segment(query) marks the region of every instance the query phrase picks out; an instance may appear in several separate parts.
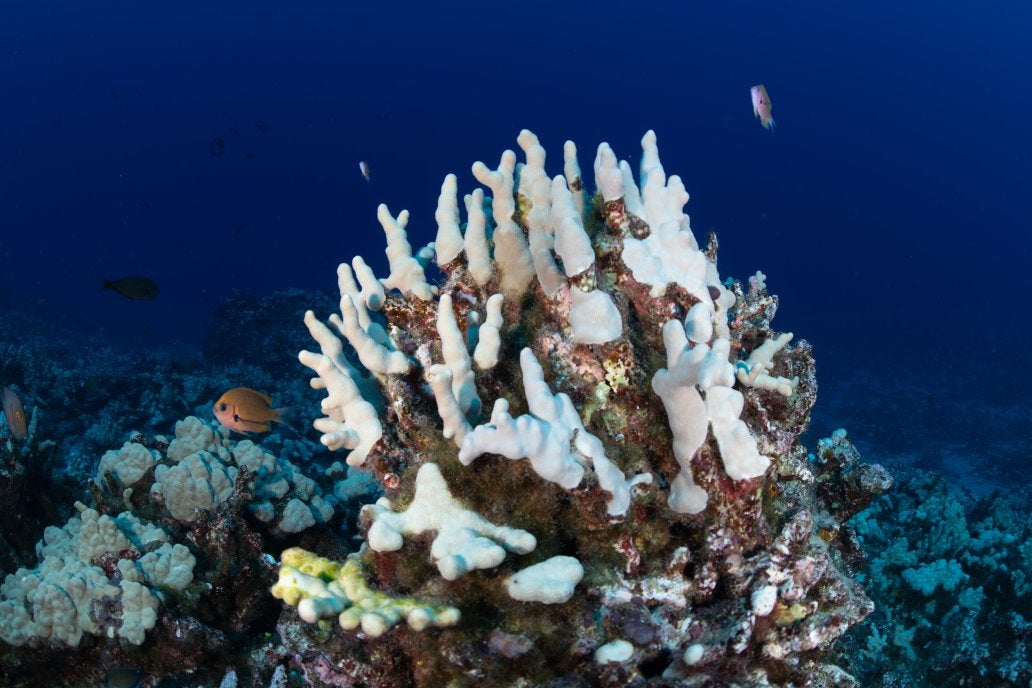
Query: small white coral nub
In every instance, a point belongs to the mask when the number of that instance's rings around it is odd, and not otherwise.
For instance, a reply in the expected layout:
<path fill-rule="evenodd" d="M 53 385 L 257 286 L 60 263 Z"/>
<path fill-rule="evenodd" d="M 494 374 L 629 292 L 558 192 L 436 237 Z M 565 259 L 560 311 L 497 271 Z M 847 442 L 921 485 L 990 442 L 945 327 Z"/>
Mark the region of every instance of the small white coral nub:
<path fill-rule="evenodd" d="M 584 568 L 576 558 L 568 556 L 556 556 L 518 571 L 506 580 L 506 587 L 510 597 L 519 601 L 536 602 L 551 604 L 566 602 L 572 597 L 576 585 L 583 578 Z"/>

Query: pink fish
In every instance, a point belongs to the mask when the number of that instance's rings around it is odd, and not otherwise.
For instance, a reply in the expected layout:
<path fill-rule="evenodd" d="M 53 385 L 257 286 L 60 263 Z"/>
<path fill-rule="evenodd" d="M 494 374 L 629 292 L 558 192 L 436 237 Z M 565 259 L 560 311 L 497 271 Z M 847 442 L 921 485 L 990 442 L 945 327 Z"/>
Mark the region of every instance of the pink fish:
<path fill-rule="evenodd" d="M 371 182 L 370 170 L 369 165 L 364 161 L 359 161 L 359 168 L 362 175 L 366 182 Z"/>
<path fill-rule="evenodd" d="M 760 118 L 761 125 L 768 129 L 773 130 L 775 123 L 772 114 L 772 103 L 764 85 L 760 84 L 751 87 L 750 92 L 755 116 Z"/>

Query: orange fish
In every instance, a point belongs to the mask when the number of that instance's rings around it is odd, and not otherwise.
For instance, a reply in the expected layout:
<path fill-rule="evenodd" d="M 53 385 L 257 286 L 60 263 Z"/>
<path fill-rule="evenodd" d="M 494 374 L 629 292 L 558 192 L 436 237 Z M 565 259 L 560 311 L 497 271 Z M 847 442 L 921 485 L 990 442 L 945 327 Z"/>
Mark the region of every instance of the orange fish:
<path fill-rule="evenodd" d="M 773 130 L 775 123 L 772 114 L 772 103 L 763 83 L 751 87 L 750 92 L 755 116 L 760 118 L 761 125 L 769 130 Z"/>
<path fill-rule="evenodd" d="M 263 393 L 247 387 L 239 387 L 230 390 L 223 394 L 213 407 L 213 412 L 217 420 L 226 428 L 243 433 L 257 432 L 264 433 L 270 430 L 270 422 L 283 423 L 282 415 L 286 408 L 271 408 L 271 397 Z"/>
<path fill-rule="evenodd" d="M 27 417 L 23 406 L 17 394 L 9 387 L 3 386 L 0 392 L 0 401 L 11 435 L 20 441 L 25 440 L 28 436 Z"/>

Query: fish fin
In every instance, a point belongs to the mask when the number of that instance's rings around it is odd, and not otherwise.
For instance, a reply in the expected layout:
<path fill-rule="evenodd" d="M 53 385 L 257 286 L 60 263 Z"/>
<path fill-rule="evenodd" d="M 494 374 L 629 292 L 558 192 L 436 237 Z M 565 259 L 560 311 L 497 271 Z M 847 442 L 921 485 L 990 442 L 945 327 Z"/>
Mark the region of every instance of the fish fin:
<path fill-rule="evenodd" d="M 234 421 L 257 427 L 254 430 L 246 432 L 268 432 L 269 430 L 268 422 L 252 420 L 242 417 L 238 415 L 234 415 Z"/>
<path fill-rule="evenodd" d="M 766 125 L 765 125 L 767 129 L 773 132 L 775 127 L 775 122 L 773 118 L 771 118 Z"/>

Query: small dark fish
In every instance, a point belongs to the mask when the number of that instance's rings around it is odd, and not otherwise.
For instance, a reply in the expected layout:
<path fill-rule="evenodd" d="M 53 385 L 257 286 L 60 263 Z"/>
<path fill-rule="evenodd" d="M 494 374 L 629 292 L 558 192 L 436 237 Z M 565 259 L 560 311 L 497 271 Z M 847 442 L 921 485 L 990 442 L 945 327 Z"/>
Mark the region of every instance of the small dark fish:
<path fill-rule="evenodd" d="M 241 134 L 240 130 L 236 128 L 231 128 L 231 133 L 235 136 L 239 137 Z"/>
<path fill-rule="evenodd" d="M 117 100 L 121 97 L 119 93 L 113 90 L 109 90 L 107 93 L 113 100 Z"/>
<path fill-rule="evenodd" d="M 249 160 L 253 160 L 256 158 L 256 154 L 253 152 L 246 152 L 245 157 Z"/>
<path fill-rule="evenodd" d="M 113 668 L 108 671 L 105 678 L 104 688 L 138 688 L 145 677 L 150 676 L 147 672 L 126 668 Z"/>
<path fill-rule="evenodd" d="M 220 137 L 216 135 L 208 145 L 209 154 L 214 157 L 220 157 L 225 155 L 226 151 L 226 145 L 224 140 Z"/>
<path fill-rule="evenodd" d="M 148 202 L 144 201 L 140 201 L 139 203 L 138 201 L 138 206 L 143 209 L 150 209 L 152 205 Z"/>
<path fill-rule="evenodd" d="M 260 122 L 255 122 L 255 126 L 262 134 L 267 133 L 268 129 L 266 125 Z"/>
<path fill-rule="evenodd" d="M 301 180 L 301 178 L 300 174 L 296 174 L 296 173 L 292 175 L 292 180 L 296 182 Z"/>
<path fill-rule="evenodd" d="M 236 235 L 240 234 L 243 230 L 245 228 L 246 224 L 245 222 L 242 222 L 235 226 L 233 233 Z"/>
<path fill-rule="evenodd" d="M 159 293 L 158 285 L 152 280 L 146 277 L 138 276 L 130 276 L 115 280 L 102 279 L 103 285 L 102 290 L 111 290 L 131 300 L 149 300 L 155 298 Z"/>
<path fill-rule="evenodd" d="M 55 128 L 59 127 L 63 125 L 63 120 L 60 118 L 55 118 L 51 120 L 51 125 Z"/>

